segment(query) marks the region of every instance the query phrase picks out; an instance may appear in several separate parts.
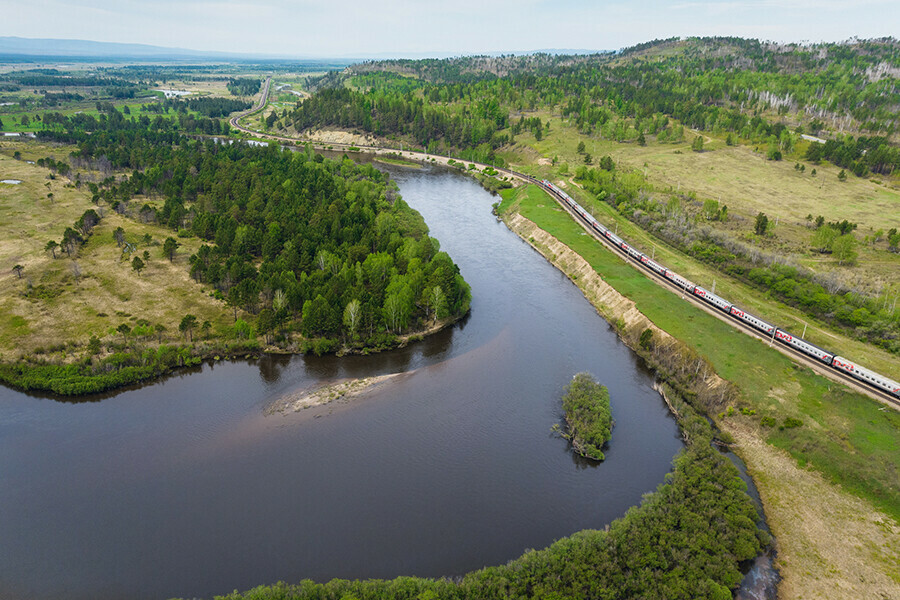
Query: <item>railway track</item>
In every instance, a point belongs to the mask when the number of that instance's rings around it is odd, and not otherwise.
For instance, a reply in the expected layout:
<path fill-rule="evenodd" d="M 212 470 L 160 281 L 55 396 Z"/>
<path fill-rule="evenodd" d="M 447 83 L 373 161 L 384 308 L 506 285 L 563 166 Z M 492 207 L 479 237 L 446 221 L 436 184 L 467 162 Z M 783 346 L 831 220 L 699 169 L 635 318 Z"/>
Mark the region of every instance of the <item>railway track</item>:
<path fill-rule="evenodd" d="M 651 270 L 640 267 L 631 260 L 625 261 L 659 284 L 679 294 L 682 300 L 686 301 L 747 334 L 767 343 L 773 348 L 797 362 L 830 379 L 841 383 L 895 409 L 900 411 L 900 401 L 888 393 L 866 385 L 853 377 L 835 369 L 829 368 L 818 361 L 791 347 L 780 343 L 776 343 L 773 337 L 760 335 L 758 331 L 746 323 L 730 317 L 703 302 L 693 294 L 687 293 L 673 281 Z M 629 258 L 620 248 L 595 231 L 583 217 L 574 210 L 561 198 L 544 190 L 549 195 L 572 216 L 596 240 L 600 241 L 605 247 Z M 540 185 L 539 180 L 526 176 L 532 184 Z"/>
<path fill-rule="evenodd" d="M 900 400 L 881 390 L 867 385 L 847 374 L 826 366 L 807 355 L 760 333 L 749 325 L 711 307 L 692 294 L 688 294 L 671 280 L 649 269 L 644 268 L 630 260 L 624 261 L 658 284 L 677 293 L 687 302 L 743 332 L 767 343 L 773 348 L 800 364 L 809 367 L 815 372 L 895 409 L 900 411 Z M 300 143 L 309 144 L 318 149 L 335 149 L 354 152 L 381 154 L 397 154 L 418 161 L 447 165 L 452 158 L 423 152 L 375 146 L 367 146 L 333 142 L 308 141 L 257 132 L 240 125 L 239 119 L 265 108 L 271 80 L 267 78 L 258 106 L 231 119 L 232 127 L 248 134 L 261 138 L 293 145 Z M 546 190 L 536 178 L 510 169 L 493 167 L 500 173 L 522 182 L 537 185 L 564 209 L 596 240 L 617 254 L 629 258 L 624 251 L 594 230 L 587 221 L 560 197 Z M 482 168 L 492 166 L 471 161 L 464 161 Z"/>

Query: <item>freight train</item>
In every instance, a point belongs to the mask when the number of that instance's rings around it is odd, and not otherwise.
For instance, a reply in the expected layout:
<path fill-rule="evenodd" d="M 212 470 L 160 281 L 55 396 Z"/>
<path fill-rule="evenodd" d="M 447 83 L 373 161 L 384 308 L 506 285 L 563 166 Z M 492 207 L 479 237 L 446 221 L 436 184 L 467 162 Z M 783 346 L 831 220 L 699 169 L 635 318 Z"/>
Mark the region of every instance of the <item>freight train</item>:
<path fill-rule="evenodd" d="M 852 361 L 808 342 L 740 308 L 732 302 L 721 297 L 691 282 L 684 277 L 660 264 L 635 248 L 600 223 L 596 219 L 565 192 L 547 180 L 538 180 L 529 178 L 557 199 L 567 205 L 594 231 L 605 238 L 630 259 L 666 279 L 686 293 L 697 297 L 720 311 L 779 342 L 795 349 L 834 369 L 847 374 L 862 382 L 885 392 L 895 398 L 900 399 L 900 383 L 863 367 Z"/>

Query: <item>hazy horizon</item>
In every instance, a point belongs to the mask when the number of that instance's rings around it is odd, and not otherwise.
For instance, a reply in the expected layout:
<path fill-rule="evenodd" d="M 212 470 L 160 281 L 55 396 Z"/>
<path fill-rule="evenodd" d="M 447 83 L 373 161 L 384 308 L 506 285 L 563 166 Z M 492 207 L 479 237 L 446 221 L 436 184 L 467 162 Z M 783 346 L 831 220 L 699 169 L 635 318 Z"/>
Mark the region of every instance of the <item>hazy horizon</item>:
<path fill-rule="evenodd" d="M 341 58 L 396 55 L 437 56 L 527 52 L 546 49 L 614 50 L 659 38 L 699 36 L 732 36 L 795 43 L 838 42 L 854 38 L 888 37 L 900 31 L 900 0 L 653 0 L 644 2 L 564 0 L 507 0 L 436 2 L 429 0 L 352 0 L 329 4 L 307 0 L 261 0 L 252 4 L 241 0 L 68 0 L 34 0 L 7 7 L 0 35 L 28 38 L 77 40 L 148 45 L 201 51 L 306 58 Z"/>

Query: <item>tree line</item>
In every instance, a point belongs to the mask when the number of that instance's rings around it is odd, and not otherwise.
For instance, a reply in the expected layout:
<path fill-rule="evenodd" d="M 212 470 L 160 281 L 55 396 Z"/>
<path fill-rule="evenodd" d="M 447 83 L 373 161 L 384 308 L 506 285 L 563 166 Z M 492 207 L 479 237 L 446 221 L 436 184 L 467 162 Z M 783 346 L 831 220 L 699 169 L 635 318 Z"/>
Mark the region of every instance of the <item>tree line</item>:
<path fill-rule="evenodd" d="M 258 78 L 230 78 L 225 86 L 232 95 L 239 96 L 251 96 L 259 92 L 262 82 L 262 80 Z"/>

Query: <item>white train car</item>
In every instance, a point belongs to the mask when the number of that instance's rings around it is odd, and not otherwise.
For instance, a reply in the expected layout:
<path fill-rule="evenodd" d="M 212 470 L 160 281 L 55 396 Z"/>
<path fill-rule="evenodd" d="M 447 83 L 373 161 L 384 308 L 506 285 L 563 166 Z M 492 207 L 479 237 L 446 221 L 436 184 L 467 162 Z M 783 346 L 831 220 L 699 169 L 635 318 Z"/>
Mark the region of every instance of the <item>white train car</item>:
<path fill-rule="evenodd" d="M 775 334 L 776 339 L 801 351 L 821 361 L 827 365 L 831 365 L 834 358 L 834 354 L 804 340 L 796 337 L 788 332 L 778 328 Z"/>
<path fill-rule="evenodd" d="M 860 366 L 847 359 L 836 355 L 833 360 L 832 365 L 839 370 L 848 373 L 852 376 L 862 381 L 875 386 L 897 397 L 900 397 L 900 383 L 897 382 L 875 372 Z"/>
<path fill-rule="evenodd" d="M 733 305 L 730 310 L 730 314 L 760 330 L 770 335 L 774 334 L 775 326 L 766 322 L 752 314 L 742 310 Z"/>
<path fill-rule="evenodd" d="M 649 268 L 660 275 L 664 275 L 667 269 L 661 265 L 648 257 L 646 255 L 642 255 L 641 262 L 645 264 Z"/>
<path fill-rule="evenodd" d="M 708 303 L 721 309 L 726 312 L 730 311 L 732 304 L 726 300 L 699 286 L 695 286 L 693 293 Z"/>
<path fill-rule="evenodd" d="M 670 269 L 665 269 L 664 276 L 668 279 L 674 282 L 684 289 L 690 292 L 693 292 L 695 285 L 691 282 Z"/>

